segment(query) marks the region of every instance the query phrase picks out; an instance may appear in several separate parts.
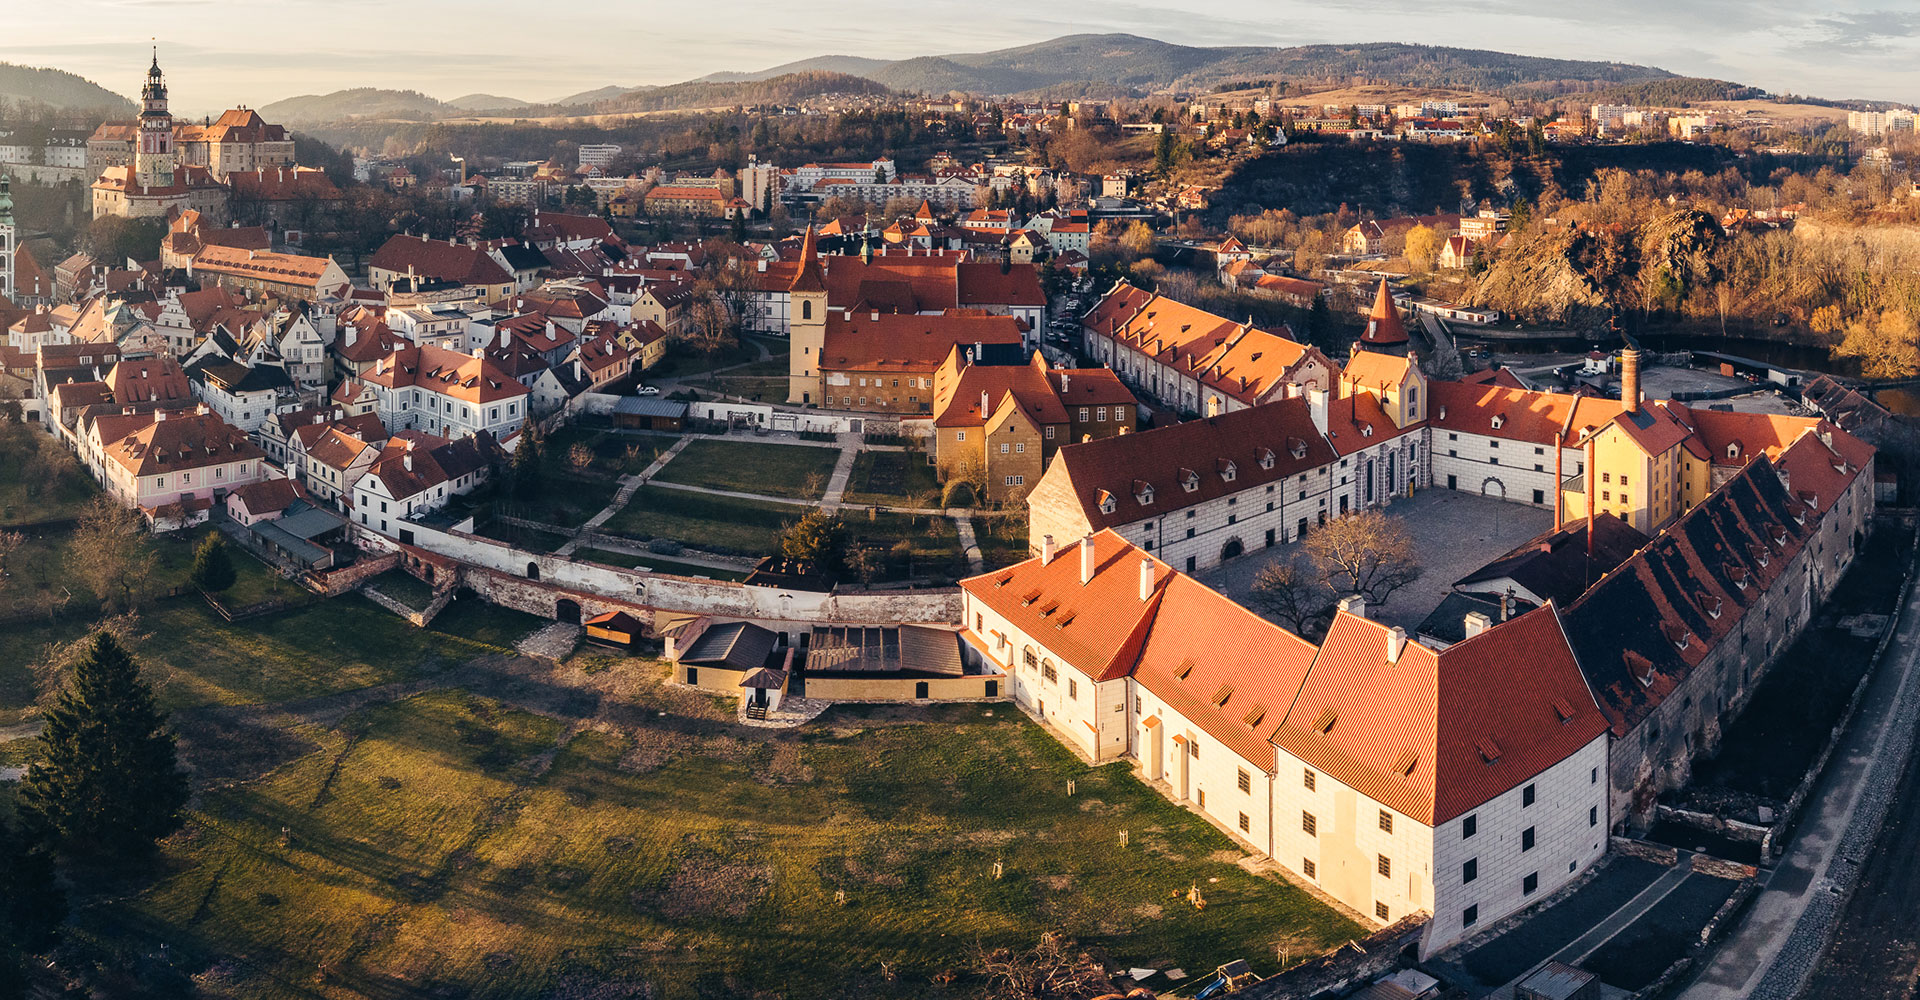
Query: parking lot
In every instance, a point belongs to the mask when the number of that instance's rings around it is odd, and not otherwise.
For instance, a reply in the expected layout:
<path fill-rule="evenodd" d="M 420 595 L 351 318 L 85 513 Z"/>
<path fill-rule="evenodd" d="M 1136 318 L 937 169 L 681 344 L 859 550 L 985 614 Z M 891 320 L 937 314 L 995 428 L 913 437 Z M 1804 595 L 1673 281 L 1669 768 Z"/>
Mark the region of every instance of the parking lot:
<path fill-rule="evenodd" d="M 1394 595 L 1386 605 L 1368 609 L 1368 616 L 1413 631 L 1449 593 L 1452 583 L 1551 527 L 1553 512 L 1447 489 L 1427 489 L 1392 503 L 1384 510 L 1407 525 L 1423 568 L 1421 578 Z M 1256 574 L 1270 559 L 1304 559 L 1303 546 L 1297 544 L 1257 551 L 1196 575 L 1202 582 L 1244 604 Z"/>

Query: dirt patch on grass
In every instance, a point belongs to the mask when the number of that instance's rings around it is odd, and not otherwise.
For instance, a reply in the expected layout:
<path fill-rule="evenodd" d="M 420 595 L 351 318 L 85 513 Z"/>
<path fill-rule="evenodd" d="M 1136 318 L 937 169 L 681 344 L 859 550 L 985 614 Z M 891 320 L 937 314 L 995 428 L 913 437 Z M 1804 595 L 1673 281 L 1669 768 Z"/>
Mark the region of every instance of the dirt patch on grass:
<path fill-rule="evenodd" d="M 1230 864 L 1236 864 L 1245 856 L 1242 852 L 1224 849 L 1215 851 L 1208 855 L 1207 860 L 1219 863 Z"/>
<path fill-rule="evenodd" d="M 277 726 L 270 725 L 250 714 L 243 714 L 221 709 L 206 709 L 179 713 L 175 717 L 183 758 L 194 773 L 195 780 L 202 785 L 252 781 L 293 760 L 319 750 L 319 745 L 306 737 Z"/>
<path fill-rule="evenodd" d="M 1135 907 L 1132 912 L 1137 917 L 1145 919 L 1160 919 L 1164 913 L 1164 909 L 1161 905 L 1153 903 L 1146 903 Z"/>
<path fill-rule="evenodd" d="M 802 784 L 811 783 L 815 777 L 814 769 L 802 762 L 800 745 L 792 741 L 784 740 L 772 744 L 770 757 L 766 764 L 755 771 L 755 779 L 765 784 Z"/>
<path fill-rule="evenodd" d="M 675 919 L 702 917 L 741 918 L 772 890 L 776 877 L 775 867 L 743 858 L 726 858 L 710 850 L 695 850 L 682 857 L 664 890 L 652 904 L 664 916 Z"/>
<path fill-rule="evenodd" d="M 1072 886 L 1074 879 L 1071 875 L 1060 874 L 1040 877 L 1037 881 L 1049 889 L 1055 891 L 1065 891 Z"/>

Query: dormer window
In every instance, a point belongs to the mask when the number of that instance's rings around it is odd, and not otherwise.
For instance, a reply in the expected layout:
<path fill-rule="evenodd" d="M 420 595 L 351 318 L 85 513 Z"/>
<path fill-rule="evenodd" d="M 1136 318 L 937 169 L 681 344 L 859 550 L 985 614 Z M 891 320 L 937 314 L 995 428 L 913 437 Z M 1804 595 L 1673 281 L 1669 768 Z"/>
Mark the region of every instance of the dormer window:
<path fill-rule="evenodd" d="M 1104 514 L 1113 514 L 1117 508 L 1117 502 L 1113 496 L 1108 492 L 1103 490 L 1100 494 L 1099 501 L 1099 509 Z"/>
<path fill-rule="evenodd" d="M 1193 470 L 1187 469 L 1181 469 L 1181 485 L 1186 492 L 1195 492 L 1199 489 L 1200 481 L 1198 475 Z"/>
<path fill-rule="evenodd" d="M 1259 460 L 1260 467 L 1264 470 L 1271 470 L 1275 464 L 1275 457 L 1273 453 L 1270 449 L 1263 448 L 1260 453 Z"/>
<path fill-rule="evenodd" d="M 1152 504 L 1154 500 L 1154 488 L 1149 484 L 1143 481 L 1134 481 L 1134 494 L 1137 503 L 1143 506 Z"/>
<path fill-rule="evenodd" d="M 1506 419 L 1504 414 L 1495 414 L 1491 419 L 1491 427 L 1497 430 L 1503 427 Z"/>
<path fill-rule="evenodd" d="M 1300 439 L 1291 439 L 1289 443 L 1289 450 L 1292 457 L 1296 460 L 1300 460 L 1306 457 L 1307 449 L 1307 445 L 1305 441 Z"/>
<path fill-rule="evenodd" d="M 1237 464 L 1229 460 L 1221 464 L 1219 472 L 1223 481 L 1230 482 L 1234 481 L 1237 477 Z"/>
<path fill-rule="evenodd" d="M 1726 448 L 1727 457 L 1730 459 L 1738 458 L 1740 453 L 1740 444 L 1737 442 L 1729 442 Z"/>
<path fill-rule="evenodd" d="M 1370 423 L 1368 424 L 1363 424 L 1360 426 L 1360 430 L 1363 437 L 1371 437 L 1373 434 L 1373 429 Z"/>

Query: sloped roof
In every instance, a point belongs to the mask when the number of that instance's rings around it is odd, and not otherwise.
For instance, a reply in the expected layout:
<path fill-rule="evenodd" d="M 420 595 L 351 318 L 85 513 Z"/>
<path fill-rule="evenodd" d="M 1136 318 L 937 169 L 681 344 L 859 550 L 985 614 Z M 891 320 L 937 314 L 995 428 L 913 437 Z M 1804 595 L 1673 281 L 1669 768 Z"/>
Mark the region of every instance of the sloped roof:
<path fill-rule="evenodd" d="M 1593 545 L 1587 545 L 1588 524 L 1585 518 L 1542 533 L 1452 584 L 1457 589 L 1478 590 L 1481 584 L 1509 578 L 1528 591 L 1567 607 L 1594 583 L 1613 570 L 1651 540 L 1649 536 L 1612 514 L 1600 513 L 1593 518 Z"/>
<path fill-rule="evenodd" d="M 887 366 L 930 371 L 945 360 L 955 345 L 981 343 L 1021 343 L 1024 338 L 1024 324 L 1012 317 L 957 312 L 938 315 L 925 315 L 834 311 L 829 315 L 818 365 L 822 371 L 860 369 Z"/>
<path fill-rule="evenodd" d="M 1388 663 L 1389 631 L 1386 625 L 1342 612 L 1337 616 L 1274 740 L 1296 757 L 1358 791 L 1428 826 L 1446 822 L 1527 781 L 1602 735 L 1607 728 L 1560 628 L 1557 611 L 1550 604 L 1437 652 L 1408 639 L 1395 662 Z"/>
<path fill-rule="evenodd" d="M 513 279 L 485 250 L 462 244 L 404 235 L 396 235 L 388 239 L 368 262 L 368 266 L 404 275 L 410 267 L 419 278 L 444 280 L 460 284 L 510 284 Z"/>
<path fill-rule="evenodd" d="M 1362 343 L 1385 346 L 1404 344 L 1410 339 L 1394 302 L 1386 280 L 1382 279 L 1379 285 L 1375 300 L 1368 314 L 1365 330 L 1359 339 Z"/>
<path fill-rule="evenodd" d="M 943 369 L 936 379 L 936 393 L 934 403 L 935 425 L 942 427 L 965 427 L 980 426 L 1012 396 L 1017 406 L 1038 425 L 1065 424 L 1069 418 L 1045 372 L 1032 365 L 993 366 L 975 364 L 962 369 L 957 378 L 949 380 Z M 981 412 L 981 395 L 986 395 L 989 405 L 987 413 Z"/>
<path fill-rule="evenodd" d="M 1081 320 L 1084 327 L 1147 355 L 1239 401 L 1254 404 L 1288 379 L 1301 363 L 1320 356 L 1317 351 L 1278 334 L 1227 319 L 1199 308 L 1120 282 Z"/>
<path fill-rule="evenodd" d="M 1337 455 L 1315 428 L 1305 398 L 1294 398 L 1164 427 L 1069 445 L 1060 449 L 1053 462 L 1067 478 L 1090 524 L 1097 530 L 1123 524 L 1283 480 L 1333 462 Z M 1139 485 L 1152 486 L 1153 502 L 1144 505 L 1138 499 Z M 1102 493 L 1112 496 L 1115 508 L 1111 515 L 1100 510 Z M 1235 479 L 1227 482 L 1221 469 L 1231 462 Z M 1182 487 L 1191 472 L 1196 486 L 1190 493 Z M 1261 466 L 1270 457 L 1271 469 Z"/>
<path fill-rule="evenodd" d="M 110 441 L 103 434 L 102 447 L 107 458 L 137 477 L 192 470 L 208 466 L 264 458 L 266 454 L 245 435 L 214 414 L 187 413 L 153 419 L 160 414 L 145 415 L 145 426 Z"/>
<path fill-rule="evenodd" d="M 1009 568 L 961 581 L 961 587 L 1000 613 L 1015 627 L 1032 636 L 1044 636 L 1047 647 L 1098 681 L 1125 676 L 1132 668 L 1158 596 L 1175 574 L 1173 570 L 1132 546 L 1109 530 L 1093 535 L 1095 573 L 1088 584 L 1081 584 L 1081 552 L 1074 540 L 1064 540 L 1050 563 L 1035 557 Z M 1151 564 L 1155 587 L 1148 601 L 1139 600 L 1139 563 L 1144 558 Z"/>

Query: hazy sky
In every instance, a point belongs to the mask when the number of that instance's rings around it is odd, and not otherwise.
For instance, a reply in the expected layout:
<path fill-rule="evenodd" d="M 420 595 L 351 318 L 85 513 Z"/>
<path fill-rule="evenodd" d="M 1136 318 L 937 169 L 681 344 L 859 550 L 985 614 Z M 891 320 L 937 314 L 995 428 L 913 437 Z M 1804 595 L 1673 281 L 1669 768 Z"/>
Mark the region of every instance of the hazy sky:
<path fill-rule="evenodd" d="M 1640 62 L 1685 74 L 1727 78 L 1781 92 L 1920 101 L 1920 0 L 1460 0 L 1447 4 L 1393 0 L 1244 0 L 1238 2 L 1050 0 L 996 3 L 973 0 L 781 0 L 625 0 L 583 5 L 500 0 L 4 0 L 6 31 L 0 37 L 0 60 L 65 68 L 131 97 L 141 84 L 150 38 L 158 40 L 176 108 L 191 114 L 356 86 L 415 89 L 443 99 L 480 92 L 538 101 L 611 84 L 669 83 L 721 70 L 752 70 L 828 52 L 889 58 L 999 48 L 1070 33 L 1122 31 L 1194 45 L 1399 41 L 1486 48 L 1533 55 Z"/>

